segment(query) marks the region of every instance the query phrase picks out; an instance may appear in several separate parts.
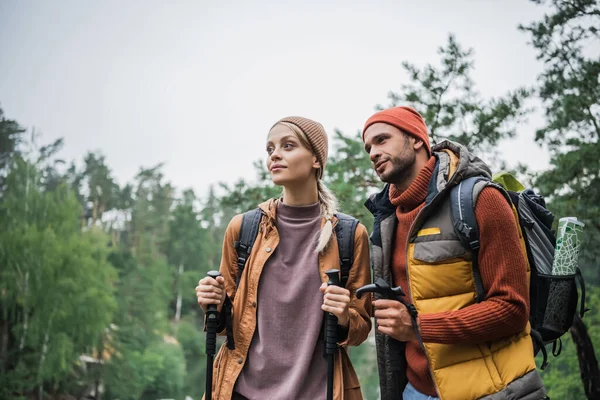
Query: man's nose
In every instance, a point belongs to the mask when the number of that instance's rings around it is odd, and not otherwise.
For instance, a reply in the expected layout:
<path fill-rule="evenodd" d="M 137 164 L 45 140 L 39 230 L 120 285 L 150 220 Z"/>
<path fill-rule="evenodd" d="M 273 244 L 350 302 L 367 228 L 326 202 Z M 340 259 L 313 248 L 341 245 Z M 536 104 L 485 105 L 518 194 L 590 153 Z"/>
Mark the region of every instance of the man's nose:
<path fill-rule="evenodd" d="M 377 162 L 380 156 L 381 156 L 381 152 L 376 148 L 372 147 L 370 150 L 369 155 L 370 159 L 373 163 Z"/>

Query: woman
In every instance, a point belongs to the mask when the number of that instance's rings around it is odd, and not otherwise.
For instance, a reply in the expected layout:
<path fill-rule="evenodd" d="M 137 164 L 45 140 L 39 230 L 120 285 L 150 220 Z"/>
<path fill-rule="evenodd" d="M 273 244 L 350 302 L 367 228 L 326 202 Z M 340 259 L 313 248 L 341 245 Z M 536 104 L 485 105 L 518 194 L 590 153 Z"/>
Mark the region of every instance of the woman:
<path fill-rule="evenodd" d="M 321 124 L 303 117 L 288 117 L 277 122 L 270 130 L 267 139 L 267 167 L 275 184 L 283 187 L 282 198 L 268 200 L 259 206 L 264 212 L 257 237 L 237 286 L 237 255 L 234 245 L 239 236 L 242 216 L 238 215 L 229 223 L 225 235 L 220 271 L 222 275 L 215 280 L 209 277 L 201 279 L 196 289 L 198 302 L 205 311 L 209 304 L 216 304 L 219 312 L 227 297 L 232 303 L 234 350 L 222 346 L 214 362 L 213 399 L 326 399 L 327 370 L 322 333 L 323 311 L 333 313 L 338 319 L 339 345 L 334 364 L 334 399 L 362 399 L 359 383 L 344 347 L 358 345 L 366 339 L 371 327 L 369 315 L 370 303 L 368 296 L 357 300 L 354 290 L 370 282 L 368 240 L 366 228 L 360 223 L 355 231 L 353 264 L 345 287 L 327 286 L 326 270 L 340 267 L 336 235 L 332 232 L 336 223 L 336 199 L 321 181 L 327 159 L 327 135 Z"/>

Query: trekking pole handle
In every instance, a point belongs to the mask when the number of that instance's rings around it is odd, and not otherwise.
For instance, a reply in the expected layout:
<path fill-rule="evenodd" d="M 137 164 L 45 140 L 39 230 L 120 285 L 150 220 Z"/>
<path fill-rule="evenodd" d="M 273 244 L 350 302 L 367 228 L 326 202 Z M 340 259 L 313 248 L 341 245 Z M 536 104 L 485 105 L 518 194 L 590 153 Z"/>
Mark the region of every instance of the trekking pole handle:
<path fill-rule="evenodd" d="M 325 350 L 327 355 L 332 355 L 336 353 L 337 347 L 337 343 L 338 339 L 337 335 L 338 331 L 338 321 L 336 316 L 331 313 L 327 313 L 326 318 L 325 346 Z M 339 278 L 339 269 L 331 269 L 325 272 L 329 279 L 327 284 L 328 286 L 332 285 L 339 286 L 340 281 Z"/>
<path fill-rule="evenodd" d="M 382 279 L 379 277 L 375 283 L 366 285 L 356 290 L 356 295 L 359 300 L 365 293 L 377 293 L 381 295 L 386 299 L 402 301 L 401 299 L 406 295 L 400 286 L 392 288 Z"/>
<path fill-rule="evenodd" d="M 413 326 L 418 335 L 419 335 L 417 319 L 418 313 L 416 307 L 405 300 L 406 294 L 400 286 L 392 287 L 384 280 L 382 278 L 378 278 L 375 283 L 366 285 L 356 290 L 356 295 L 359 299 L 366 293 L 375 293 L 380 294 L 383 299 L 400 301 L 406 307 L 411 317 Z"/>
<path fill-rule="evenodd" d="M 216 337 L 218 322 L 219 314 L 217 310 L 217 305 L 213 304 L 209 304 L 207 308 L 206 315 L 206 328 L 207 332 L 206 353 L 208 355 L 214 356 L 216 352 Z M 221 275 L 219 271 L 211 270 L 206 275 L 214 279 L 215 279 Z"/>
<path fill-rule="evenodd" d="M 331 269 L 325 272 L 329 279 L 328 283 L 327 284 L 328 286 L 332 285 L 339 286 L 340 283 L 339 276 L 340 271 L 337 269 Z"/>

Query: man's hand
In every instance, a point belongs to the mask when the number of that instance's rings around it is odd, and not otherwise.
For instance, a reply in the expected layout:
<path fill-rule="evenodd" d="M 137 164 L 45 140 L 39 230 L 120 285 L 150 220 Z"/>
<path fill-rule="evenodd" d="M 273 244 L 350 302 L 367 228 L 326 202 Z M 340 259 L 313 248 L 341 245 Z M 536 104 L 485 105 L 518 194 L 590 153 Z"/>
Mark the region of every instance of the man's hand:
<path fill-rule="evenodd" d="M 333 285 L 328 286 L 324 282 L 319 289 L 324 293 L 324 299 L 322 307 L 323 311 L 332 313 L 338 318 L 338 324 L 344 328 L 348 328 L 349 320 L 349 313 L 350 293 L 347 289 Z"/>
<path fill-rule="evenodd" d="M 405 342 L 417 339 L 416 333 L 413 327 L 410 314 L 405 305 L 398 301 L 394 300 L 388 300 L 380 299 L 373 302 L 375 310 L 375 317 L 377 329 L 381 333 L 389 336 L 399 341 Z"/>

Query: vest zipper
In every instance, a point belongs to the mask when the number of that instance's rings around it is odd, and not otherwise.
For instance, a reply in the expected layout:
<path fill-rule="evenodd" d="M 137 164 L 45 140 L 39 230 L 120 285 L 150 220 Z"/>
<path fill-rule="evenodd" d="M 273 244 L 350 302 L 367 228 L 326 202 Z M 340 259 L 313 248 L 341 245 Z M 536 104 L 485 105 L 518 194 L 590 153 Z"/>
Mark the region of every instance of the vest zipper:
<path fill-rule="evenodd" d="M 428 204 L 420 210 L 414 220 L 409 229 L 407 237 L 405 250 L 406 254 L 406 263 L 407 267 L 406 270 L 408 286 L 407 291 L 411 304 L 416 308 L 412 297 L 412 293 L 410 280 L 409 271 L 410 266 L 408 256 L 409 252 L 410 239 L 413 233 L 414 228 L 425 210 L 430 208 L 436 201 L 439 197 L 439 192 L 432 200 L 428 207 Z M 419 330 L 418 325 L 414 327 L 419 344 L 422 348 L 428 362 L 429 372 L 435 387 L 438 395 L 441 399 L 442 397 L 431 368 L 431 362 L 427 351 L 425 347 Z"/>
<path fill-rule="evenodd" d="M 457 170 L 453 175 L 449 177 L 444 188 L 434 196 L 429 205 L 426 204 L 418 213 L 410 227 L 408 232 L 405 249 L 406 253 L 406 263 L 407 267 L 406 270 L 408 286 L 407 291 L 408 296 L 412 305 L 416 308 L 413 301 L 410 281 L 409 270 L 410 265 L 408 258 L 408 252 L 410 241 L 414 228 L 425 210 L 427 210 L 434 206 L 443 196 L 439 196 L 446 192 L 451 185 L 457 178 Z M 429 368 L 429 372 L 437 392 L 438 398 L 443 399 L 430 366 L 430 359 L 427 351 L 425 347 L 417 324 L 415 328 L 417 339 L 427 359 Z M 432 175 L 432 179 L 437 179 L 437 177 Z M 438 174 L 443 172 L 439 171 Z"/>

